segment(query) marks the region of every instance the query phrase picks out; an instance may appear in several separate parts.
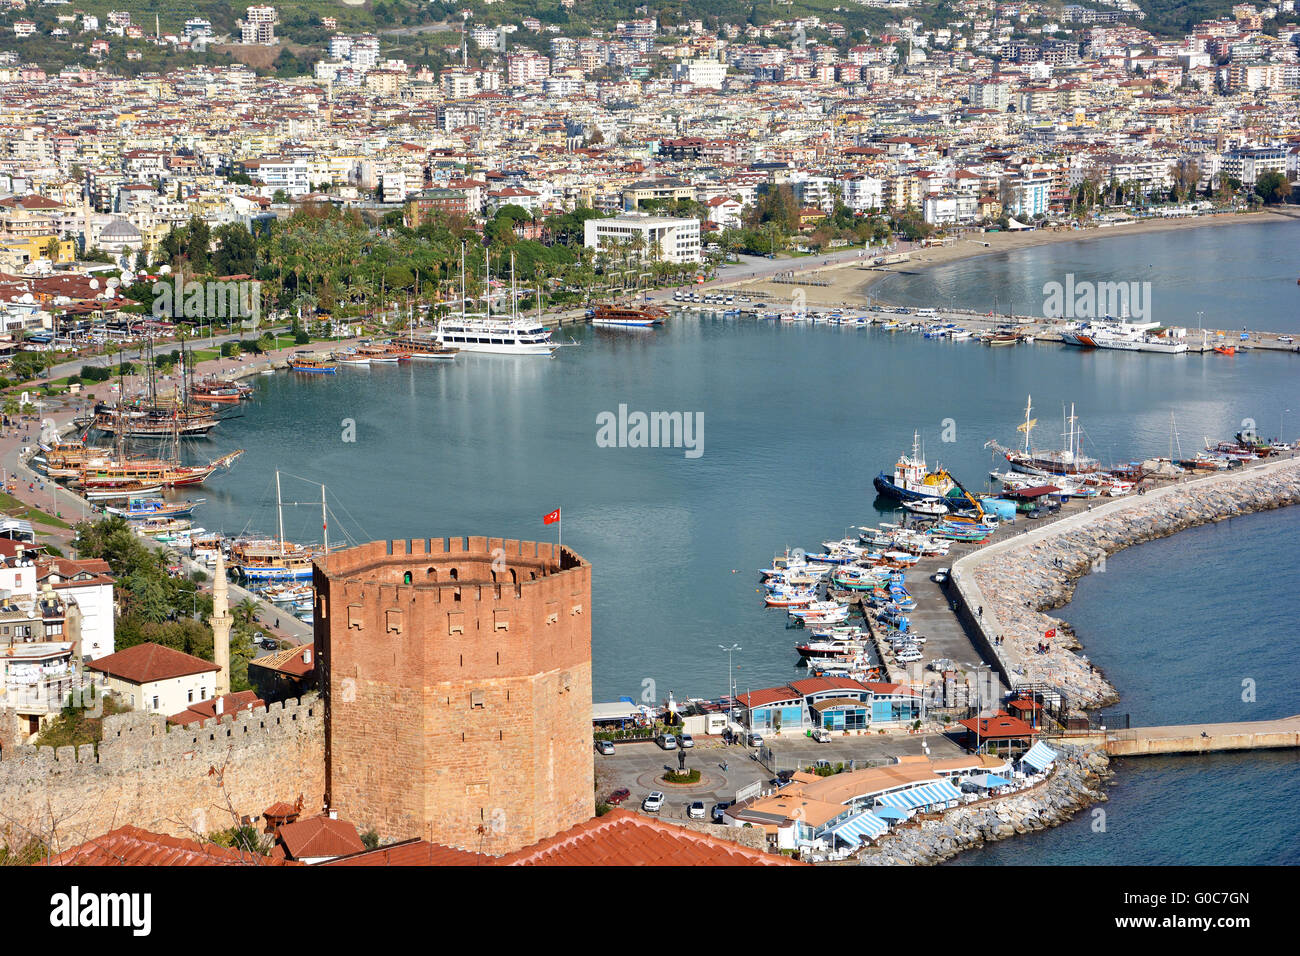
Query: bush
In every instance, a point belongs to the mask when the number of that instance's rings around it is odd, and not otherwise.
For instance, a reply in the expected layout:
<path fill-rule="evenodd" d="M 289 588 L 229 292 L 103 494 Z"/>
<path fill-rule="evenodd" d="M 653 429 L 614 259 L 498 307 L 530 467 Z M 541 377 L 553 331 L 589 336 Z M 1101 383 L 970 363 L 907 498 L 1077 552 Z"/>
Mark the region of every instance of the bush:
<path fill-rule="evenodd" d="M 240 349 L 240 345 L 233 341 L 226 341 L 221 344 L 220 351 L 221 356 L 227 358 L 234 357 Z"/>
<path fill-rule="evenodd" d="M 299 330 L 294 335 L 294 342 L 298 345 L 304 345 L 310 343 L 310 336 L 305 331 Z"/>

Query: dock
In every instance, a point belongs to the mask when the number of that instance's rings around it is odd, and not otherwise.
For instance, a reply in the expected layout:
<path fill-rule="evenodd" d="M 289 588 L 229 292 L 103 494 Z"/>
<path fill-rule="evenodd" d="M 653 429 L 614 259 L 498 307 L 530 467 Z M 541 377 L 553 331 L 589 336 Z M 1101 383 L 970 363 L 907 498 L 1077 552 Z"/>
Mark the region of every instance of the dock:
<path fill-rule="evenodd" d="M 1300 747 L 1300 714 L 1285 718 L 1259 721 L 1143 727 L 1106 732 L 1105 747 L 1108 754 L 1115 757 L 1128 757 L 1294 748 Z"/>

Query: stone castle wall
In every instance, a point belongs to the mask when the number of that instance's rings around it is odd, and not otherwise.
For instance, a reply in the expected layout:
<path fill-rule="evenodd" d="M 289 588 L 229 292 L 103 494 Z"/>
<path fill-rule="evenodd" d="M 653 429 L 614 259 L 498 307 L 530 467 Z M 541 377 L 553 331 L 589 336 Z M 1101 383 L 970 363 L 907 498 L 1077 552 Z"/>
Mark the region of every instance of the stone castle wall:
<path fill-rule="evenodd" d="M 192 838 L 234 825 L 243 817 L 257 817 L 272 803 L 303 798 L 304 813 L 314 813 L 324 805 L 323 704 L 313 695 L 184 727 L 169 727 L 161 715 L 130 713 L 106 717 L 99 746 L 5 748 L 0 765 L 0 819 L 5 829 L 0 838 L 16 846 L 37 835 L 55 852 L 127 824 L 172 835 Z"/>

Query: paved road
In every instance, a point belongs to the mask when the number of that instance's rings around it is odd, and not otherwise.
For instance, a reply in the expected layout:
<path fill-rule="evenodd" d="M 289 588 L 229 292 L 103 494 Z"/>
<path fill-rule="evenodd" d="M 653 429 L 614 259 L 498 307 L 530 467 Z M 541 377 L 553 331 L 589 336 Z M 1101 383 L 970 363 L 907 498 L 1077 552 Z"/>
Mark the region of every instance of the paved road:
<path fill-rule="evenodd" d="M 664 792 L 668 798 L 658 816 L 686 820 L 689 802 L 699 799 L 711 809 L 714 803 L 733 800 L 737 789 L 758 782 L 771 786 L 772 774 L 752 757 L 753 749 L 737 745 L 724 745 L 719 737 L 698 737 L 695 746 L 687 751 L 686 768 L 700 768 L 702 776 L 698 784 L 686 787 L 667 786 L 656 780 L 667 769 L 677 769 L 677 751 L 663 751 L 654 742 L 615 743 L 615 755 L 594 755 L 599 800 L 621 786 L 632 792 L 624 807 L 639 811 L 643 799 L 652 789 Z M 814 764 L 820 758 L 834 763 L 890 759 L 899 755 L 923 753 L 926 744 L 934 758 L 961 756 L 965 751 L 949 738 L 939 734 L 919 735 L 876 735 L 838 738 L 822 745 L 803 737 L 769 740 L 777 769 L 793 769 Z"/>

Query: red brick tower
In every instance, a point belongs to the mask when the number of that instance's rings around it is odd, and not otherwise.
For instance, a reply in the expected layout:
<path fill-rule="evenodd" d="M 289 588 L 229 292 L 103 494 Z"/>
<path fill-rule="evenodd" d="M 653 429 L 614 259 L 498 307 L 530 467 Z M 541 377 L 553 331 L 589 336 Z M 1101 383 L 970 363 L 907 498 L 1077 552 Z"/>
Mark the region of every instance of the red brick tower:
<path fill-rule="evenodd" d="M 491 853 L 509 852 L 545 838 L 594 816 L 591 744 L 591 566 L 571 551 L 549 544 L 476 537 L 372 543 L 335 554 L 315 567 L 316 604 L 314 629 L 325 714 L 326 801 L 333 810 L 390 840 L 416 837 Z"/>

